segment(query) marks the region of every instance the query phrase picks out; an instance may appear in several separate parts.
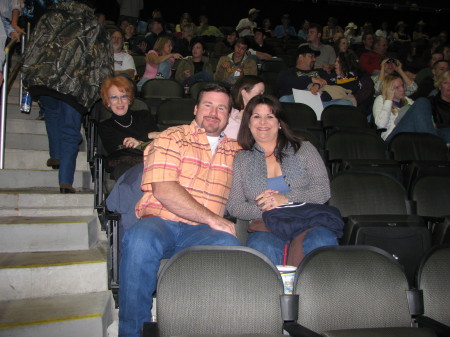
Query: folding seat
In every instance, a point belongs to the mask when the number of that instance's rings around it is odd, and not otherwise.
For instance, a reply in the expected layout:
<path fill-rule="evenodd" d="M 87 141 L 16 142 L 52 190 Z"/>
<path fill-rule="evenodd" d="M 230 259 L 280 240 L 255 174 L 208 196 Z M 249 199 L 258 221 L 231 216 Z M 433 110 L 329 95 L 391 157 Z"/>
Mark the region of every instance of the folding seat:
<path fill-rule="evenodd" d="M 332 132 L 336 130 L 359 130 L 373 133 L 377 133 L 377 130 L 375 126 L 367 121 L 365 114 L 356 107 L 347 105 L 329 105 L 323 109 L 320 119 L 323 127 L 327 136 Z"/>
<path fill-rule="evenodd" d="M 293 131 L 302 136 L 313 143 L 319 151 L 323 153 L 324 143 L 324 136 L 323 131 L 315 113 L 313 109 L 309 106 L 305 104 L 301 103 L 295 103 L 281 102 L 283 109 L 285 115 L 289 125 Z"/>
<path fill-rule="evenodd" d="M 417 214 L 425 218 L 428 222 L 428 227 L 432 230 L 433 244 L 434 245 L 446 243 L 450 243 L 450 176 L 444 176 L 426 175 L 417 179 L 412 186 L 410 193 L 410 199 L 416 203 Z"/>
<path fill-rule="evenodd" d="M 255 335 L 282 336 L 282 328 L 283 322 L 281 312 L 280 297 L 283 293 L 283 283 L 279 272 L 270 260 L 259 252 L 250 248 L 241 246 L 194 246 L 183 250 L 174 255 L 165 265 L 158 278 L 156 305 L 157 319 L 157 327 L 161 337 L 189 335 L 201 335 L 205 336 L 220 335 Z M 144 335 L 148 325 L 144 325 Z"/>
<path fill-rule="evenodd" d="M 394 136 L 390 142 L 388 148 L 393 155 L 393 159 L 402 163 L 402 169 L 404 173 L 404 183 L 408 191 L 413 183 L 413 181 L 423 175 L 433 174 L 438 175 L 450 175 L 450 160 L 448 148 L 443 140 L 437 136 L 426 133 L 412 133 L 400 133 Z"/>
<path fill-rule="evenodd" d="M 340 171 L 345 170 L 368 172 L 383 172 L 391 175 L 402 183 L 402 173 L 400 164 L 391 158 L 386 144 L 382 138 L 376 134 L 363 132 L 349 131 L 336 131 L 329 135 L 326 141 L 325 148 L 326 159 L 332 173 L 335 174 Z"/>
<path fill-rule="evenodd" d="M 263 61 L 261 67 L 260 72 L 273 72 L 278 74 L 281 70 L 287 67 L 286 63 L 285 62 L 282 58 L 275 58 L 265 61 Z"/>
<path fill-rule="evenodd" d="M 345 221 L 344 233 L 341 243 L 347 245 L 369 245 L 381 248 L 395 256 L 404 267 L 408 278 L 412 280 L 418 264 L 423 255 L 431 247 L 431 234 L 425 223 L 424 219 L 414 214 L 413 209 L 413 204 L 407 197 L 406 191 L 402 184 L 394 178 L 387 174 L 376 172 L 363 172 L 341 171 L 332 177 L 330 184 L 331 194 L 329 205 L 337 207 L 340 211 Z"/>
<path fill-rule="evenodd" d="M 198 97 L 198 95 L 201 89 L 206 86 L 212 82 L 207 82 L 203 81 L 201 82 L 197 82 L 192 85 L 189 90 L 189 93 L 190 97 L 196 101 L 197 101 Z"/>
<path fill-rule="evenodd" d="M 157 125 L 160 131 L 167 129 L 168 127 L 186 124 L 190 124 L 194 118 L 194 114 L 195 100 L 191 98 L 178 98 L 174 99 L 166 99 L 158 106 L 157 111 Z"/>
<path fill-rule="evenodd" d="M 424 314 L 415 318 L 420 326 L 432 328 L 438 337 L 450 336 L 450 245 L 440 245 L 432 248 L 424 257 L 419 267 L 417 278 L 417 287 L 423 294 L 423 304 Z"/>
<path fill-rule="evenodd" d="M 152 114 L 156 114 L 157 108 L 158 106 L 163 100 L 171 98 L 184 98 L 184 88 L 180 83 L 173 79 L 152 79 L 144 83 L 144 84 L 141 88 L 140 95 L 146 102 L 149 107 L 150 107 Z"/>
<path fill-rule="evenodd" d="M 298 294 L 299 298 L 298 318 L 296 322 L 289 322 L 284 324 L 284 328 L 293 336 L 346 336 L 350 337 L 381 336 L 389 337 L 434 336 L 433 331 L 425 328 L 415 328 L 410 315 L 415 314 L 414 301 L 409 302 L 409 298 L 415 299 L 407 279 L 401 267 L 395 259 L 384 251 L 378 248 L 366 246 L 330 246 L 319 248 L 308 254 L 299 266 L 294 280 L 294 294 Z"/>

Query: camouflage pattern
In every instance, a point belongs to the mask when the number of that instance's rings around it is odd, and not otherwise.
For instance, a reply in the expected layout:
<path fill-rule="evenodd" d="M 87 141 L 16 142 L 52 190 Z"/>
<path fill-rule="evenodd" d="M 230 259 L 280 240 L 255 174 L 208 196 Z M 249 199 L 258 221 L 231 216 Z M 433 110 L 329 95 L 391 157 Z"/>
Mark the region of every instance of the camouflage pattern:
<path fill-rule="evenodd" d="M 28 89 L 34 86 L 43 86 L 56 91 L 61 94 L 68 95 L 75 97 L 78 103 L 88 109 L 99 99 L 99 89 L 103 80 L 108 76 L 112 76 L 114 62 L 112 49 L 107 31 L 99 25 L 93 9 L 76 1 L 59 3 L 51 7 L 39 20 L 26 46 L 23 58 L 23 85 Z"/>

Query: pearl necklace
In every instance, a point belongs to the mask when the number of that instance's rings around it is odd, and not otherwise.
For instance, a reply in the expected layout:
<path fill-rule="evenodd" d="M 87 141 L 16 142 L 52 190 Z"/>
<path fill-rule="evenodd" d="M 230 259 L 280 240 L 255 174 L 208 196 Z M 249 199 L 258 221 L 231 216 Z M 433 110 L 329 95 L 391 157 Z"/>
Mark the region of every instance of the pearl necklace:
<path fill-rule="evenodd" d="M 131 126 L 133 122 L 133 117 L 131 114 L 130 123 L 130 124 L 126 126 L 124 125 L 123 125 L 116 120 L 114 120 L 117 124 L 124 128 L 127 128 Z"/>

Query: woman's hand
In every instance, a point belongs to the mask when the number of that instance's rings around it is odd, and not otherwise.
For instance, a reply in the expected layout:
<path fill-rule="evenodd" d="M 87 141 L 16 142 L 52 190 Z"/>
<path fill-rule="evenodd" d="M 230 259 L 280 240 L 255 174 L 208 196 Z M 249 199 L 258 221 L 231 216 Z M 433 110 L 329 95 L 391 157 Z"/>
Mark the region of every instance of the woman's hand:
<path fill-rule="evenodd" d="M 183 57 L 181 54 L 177 53 L 172 53 L 171 56 L 175 59 L 182 59 Z"/>
<path fill-rule="evenodd" d="M 393 86 L 392 81 L 390 86 L 386 92 L 386 100 L 393 100 L 395 91 L 394 84 Z"/>
<path fill-rule="evenodd" d="M 135 148 L 139 146 L 142 142 L 132 137 L 128 137 L 124 139 L 123 144 L 126 148 Z"/>
<path fill-rule="evenodd" d="M 257 206 L 259 207 L 261 211 L 267 211 L 275 208 L 283 204 L 289 203 L 288 202 L 288 200 L 285 195 L 281 194 L 280 195 L 278 191 L 272 190 L 266 190 L 255 198 L 256 203 L 257 201 Z"/>

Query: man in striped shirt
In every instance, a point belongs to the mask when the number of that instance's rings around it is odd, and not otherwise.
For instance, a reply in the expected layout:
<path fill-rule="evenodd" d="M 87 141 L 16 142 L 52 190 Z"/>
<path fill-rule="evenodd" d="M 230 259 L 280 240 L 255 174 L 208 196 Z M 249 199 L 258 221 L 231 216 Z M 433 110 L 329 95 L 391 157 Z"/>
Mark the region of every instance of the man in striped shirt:
<path fill-rule="evenodd" d="M 233 223 L 223 218 L 226 203 L 231 185 L 234 156 L 239 149 L 237 142 L 226 137 L 223 132 L 228 122 L 231 105 L 229 91 L 221 85 L 211 84 L 200 91 L 198 102 L 194 109 L 195 118 L 191 124 L 169 128 L 160 134 L 144 151 L 144 169 L 141 187 L 144 194 L 136 206 L 136 214 L 139 219 L 124 235 L 122 258 L 120 267 L 119 320 L 119 337 L 138 337 L 144 321 L 149 321 L 153 294 L 156 289 L 157 273 L 161 259 L 170 257 L 181 249 L 195 245 L 239 245 Z"/>

